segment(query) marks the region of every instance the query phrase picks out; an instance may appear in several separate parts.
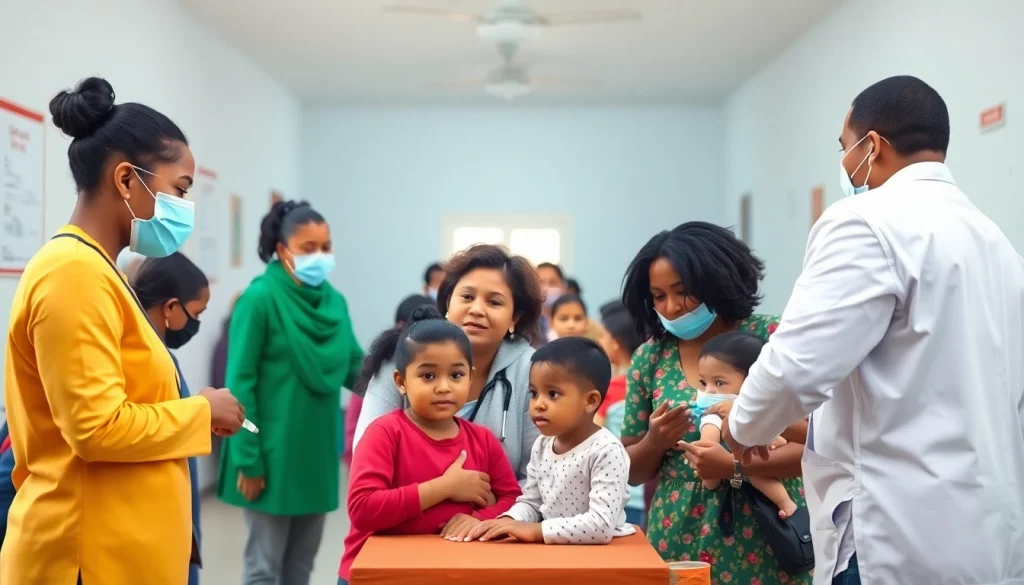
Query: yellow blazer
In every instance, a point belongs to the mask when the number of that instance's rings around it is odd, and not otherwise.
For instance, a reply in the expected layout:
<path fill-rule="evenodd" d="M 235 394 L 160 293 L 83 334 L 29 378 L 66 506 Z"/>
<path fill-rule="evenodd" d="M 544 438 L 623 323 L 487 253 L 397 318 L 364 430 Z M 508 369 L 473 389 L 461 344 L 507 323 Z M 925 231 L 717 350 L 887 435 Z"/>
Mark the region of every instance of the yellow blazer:
<path fill-rule="evenodd" d="M 15 464 L 13 479 L 17 492 L 9 513 L 7 533 L 0 558 L 0 583 L 7 585 L 75 584 L 80 571 L 84 585 L 186 585 L 191 547 L 190 485 L 186 457 L 209 454 L 211 446 L 210 404 L 202 397 L 179 399 L 176 370 L 169 353 L 100 247 L 79 229 L 68 226 L 60 232 L 77 235 L 97 248 L 68 237 L 52 239 L 31 259 L 15 291 L 5 355 L 5 398 Z"/>

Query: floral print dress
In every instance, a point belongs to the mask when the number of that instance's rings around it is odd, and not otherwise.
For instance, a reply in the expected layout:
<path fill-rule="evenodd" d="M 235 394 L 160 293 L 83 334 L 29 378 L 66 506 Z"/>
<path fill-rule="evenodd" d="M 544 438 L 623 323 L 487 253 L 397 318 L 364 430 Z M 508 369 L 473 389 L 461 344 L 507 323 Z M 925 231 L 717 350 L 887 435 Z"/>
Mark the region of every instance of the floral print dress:
<path fill-rule="evenodd" d="M 681 451 L 669 451 L 664 458 L 649 513 L 648 539 L 666 561 L 700 560 L 712 565 L 712 584 L 771 585 L 778 583 L 808 585 L 813 581 L 811 573 L 792 576 L 781 570 L 770 550 L 758 534 L 759 527 L 744 495 L 736 489 L 733 493 L 734 517 L 734 536 L 726 537 L 720 532 L 718 520 L 727 481 L 718 490 L 707 490 L 686 462 Z M 669 338 L 649 341 L 640 348 L 634 357 L 627 379 L 626 411 L 622 433 L 623 437 L 642 437 L 649 429 L 648 417 L 661 403 L 668 402 L 669 407 L 680 404 L 694 405 L 697 390 L 686 381 L 680 361 L 677 339 Z M 738 330 L 748 332 L 766 340 L 778 325 L 778 317 L 755 315 L 739 323 Z M 806 506 L 801 478 L 782 479 L 792 498 L 801 508 Z M 682 439 L 689 442 L 701 439 L 695 423 Z"/>

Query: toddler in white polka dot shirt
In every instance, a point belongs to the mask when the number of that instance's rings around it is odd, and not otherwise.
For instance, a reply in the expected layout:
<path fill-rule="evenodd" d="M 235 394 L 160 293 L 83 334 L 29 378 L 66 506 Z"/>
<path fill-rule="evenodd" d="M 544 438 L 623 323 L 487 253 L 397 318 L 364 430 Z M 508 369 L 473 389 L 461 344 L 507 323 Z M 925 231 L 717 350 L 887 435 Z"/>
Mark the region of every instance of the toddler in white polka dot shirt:
<path fill-rule="evenodd" d="M 523 493 L 509 511 L 496 519 L 481 523 L 470 534 L 470 540 L 492 541 L 511 537 L 524 542 L 542 542 L 550 544 L 606 544 L 615 537 L 633 534 L 636 528 L 626 522 L 625 506 L 629 498 L 628 483 L 629 459 L 620 441 L 611 433 L 594 422 L 594 416 L 604 397 L 612 374 L 609 359 L 597 343 L 583 337 L 566 337 L 548 343 L 533 354 L 530 381 L 530 415 L 542 434 L 533 445 Z"/>

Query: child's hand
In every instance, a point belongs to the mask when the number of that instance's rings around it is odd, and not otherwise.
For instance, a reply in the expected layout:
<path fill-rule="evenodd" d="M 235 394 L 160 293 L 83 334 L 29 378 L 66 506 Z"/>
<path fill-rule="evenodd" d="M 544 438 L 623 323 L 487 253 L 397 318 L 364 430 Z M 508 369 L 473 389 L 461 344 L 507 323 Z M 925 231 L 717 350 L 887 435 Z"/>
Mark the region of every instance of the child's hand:
<path fill-rule="evenodd" d="M 474 526 L 468 535 L 469 540 L 480 540 L 483 535 L 487 533 L 493 528 L 498 526 L 515 524 L 515 521 L 511 517 L 503 516 L 498 518 L 489 520 L 485 520 Z"/>
<path fill-rule="evenodd" d="M 492 491 L 488 491 L 486 498 L 486 502 L 483 508 L 489 507 L 495 505 L 497 501 L 495 496 Z"/>
<path fill-rule="evenodd" d="M 462 542 L 471 540 L 469 536 L 473 529 L 477 528 L 482 522 L 472 516 L 465 514 L 456 514 L 447 523 L 443 528 L 441 532 L 441 537 L 451 541 Z"/>
<path fill-rule="evenodd" d="M 504 538 L 513 538 L 521 542 L 528 543 L 538 543 L 544 541 L 542 527 L 542 523 L 531 523 L 512 521 L 507 518 L 502 518 L 479 537 L 480 541 L 500 540 Z"/>
<path fill-rule="evenodd" d="M 780 436 L 773 440 L 768 446 L 769 450 L 774 450 L 784 445 L 788 444 L 788 441 L 784 438 Z"/>
<path fill-rule="evenodd" d="M 440 478 L 445 485 L 448 496 L 452 501 L 473 503 L 481 507 L 486 507 L 488 500 L 488 496 L 491 492 L 488 474 L 482 472 L 464 469 L 463 465 L 466 460 L 466 452 L 462 451 L 455 461 Z"/>

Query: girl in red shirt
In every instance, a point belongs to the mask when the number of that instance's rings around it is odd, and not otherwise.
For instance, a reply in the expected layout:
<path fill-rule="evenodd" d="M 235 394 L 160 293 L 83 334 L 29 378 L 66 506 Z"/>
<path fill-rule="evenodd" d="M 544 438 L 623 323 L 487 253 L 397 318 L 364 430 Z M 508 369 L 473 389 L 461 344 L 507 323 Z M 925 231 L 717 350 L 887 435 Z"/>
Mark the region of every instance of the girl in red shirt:
<path fill-rule="evenodd" d="M 453 541 L 465 541 L 471 529 L 484 520 L 492 519 L 509 510 L 521 492 L 511 466 L 497 438 L 487 428 L 455 417 L 466 403 L 474 370 L 469 339 L 460 327 L 443 319 L 435 308 L 425 307 L 413 311 L 412 324 L 406 329 L 396 328 L 383 333 L 372 345 L 364 364 L 364 371 L 377 372 L 384 361 L 395 360 L 394 380 L 408 407 L 378 418 L 367 428 L 353 455 L 347 503 L 350 525 L 339 572 L 339 583 L 347 583 L 352 564 L 367 539 L 374 534 L 436 534 Z"/>

